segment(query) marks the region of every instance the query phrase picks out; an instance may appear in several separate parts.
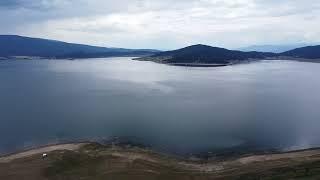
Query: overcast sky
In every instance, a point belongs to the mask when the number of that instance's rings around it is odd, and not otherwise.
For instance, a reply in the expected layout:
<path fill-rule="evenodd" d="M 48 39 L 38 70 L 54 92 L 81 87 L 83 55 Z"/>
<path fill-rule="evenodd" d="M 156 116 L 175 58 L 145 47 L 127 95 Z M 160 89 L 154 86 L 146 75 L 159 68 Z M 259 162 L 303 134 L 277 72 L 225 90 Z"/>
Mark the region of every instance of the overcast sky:
<path fill-rule="evenodd" d="M 61 40 L 71 42 L 113 47 L 173 49 L 199 43 L 230 48 L 236 48 L 250 45 L 269 44 L 312 43 L 320 42 L 320 0 L 0 0 L 0 34 L 14 34 L 45 38 Z"/>

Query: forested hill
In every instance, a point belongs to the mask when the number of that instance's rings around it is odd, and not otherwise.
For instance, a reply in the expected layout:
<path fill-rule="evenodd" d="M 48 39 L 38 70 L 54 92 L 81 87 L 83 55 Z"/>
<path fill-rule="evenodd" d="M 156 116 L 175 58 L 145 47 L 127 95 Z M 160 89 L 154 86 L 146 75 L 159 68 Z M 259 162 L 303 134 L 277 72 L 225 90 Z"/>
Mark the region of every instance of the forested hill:
<path fill-rule="evenodd" d="M 297 58 L 312 59 L 320 59 L 320 45 L 316 46 L 310 46 L 299 48 L 282 53 L 280 54 L 283 56 L 288 56 Z"/>
<path fill-rule="evenodd" d="M 147 60 L 165 63 L 195 63 L 226 64 L 237 61 L 242 61 L 252 59 L 264 59 L 264 58 L 276 56 L 277 55 L 273 53 L 255 52 L 246 52 L 224 49 L 225 48 L 214 47 L 198 44 L 200 45 L 195 45 L 180 49 L 172 51 L 161 52 L 149 57 L 140 58 L 139 60 Z"/>
<path fill-rule="evenodd" d="M 101 47 L 70 43 L 59 41 L 44 39 L 34 38 L 12 35 L 0 35 L 0 57 L 25 56 L 39 57 L 54 58 L 81 58 L 98 57 L 121 56 L 131 56 L 150 55 L 154 53 L 159 51 L 155 50 L 141 49 L 133 49 L 111 48 Z"/>

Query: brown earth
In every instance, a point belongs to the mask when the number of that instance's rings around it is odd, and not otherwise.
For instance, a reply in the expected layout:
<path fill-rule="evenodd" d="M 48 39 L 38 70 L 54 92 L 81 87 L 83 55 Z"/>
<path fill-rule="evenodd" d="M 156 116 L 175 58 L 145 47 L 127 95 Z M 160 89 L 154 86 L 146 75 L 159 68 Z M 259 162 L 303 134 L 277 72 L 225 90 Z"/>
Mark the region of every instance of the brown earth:
<path fill-rule="evenodd" d="M 81 179 L 88 180 L 98 180 L 103 179 L 118 180 L 151 180 L 155 179 L 174 180 L 185 180 L 230 179 L 320 179 L 320 149 L 307 150 L 303 151 L 277 154 L 255 155 L 245 156 L 223 161 L 219 160 L 196 160 L 180 159 L 176 157 L 170 157 L 164 154 L 156 153 L 150 150 L 131 147 L 130 148 L 105 146 L 93 143 L 81 143 L 79 144 L 69 144 L 50 146 L 32 150 L 0 158 L 0 180 L 77 180 Z M 43 160 L 42 153 L 47 153 L 48 157 Z"/>

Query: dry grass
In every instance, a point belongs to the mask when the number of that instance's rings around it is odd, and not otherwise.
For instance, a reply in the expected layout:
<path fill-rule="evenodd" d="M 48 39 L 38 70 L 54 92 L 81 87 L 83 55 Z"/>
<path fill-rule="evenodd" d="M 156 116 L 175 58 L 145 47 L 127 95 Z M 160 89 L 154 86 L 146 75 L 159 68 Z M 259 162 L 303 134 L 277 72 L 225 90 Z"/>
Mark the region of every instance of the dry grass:
<path fill-rule="evenodd" d="M 113 148 L 96 144 L 88 144 L 75 149 L 63 149 L 51 151 L 47 159 L 42 159 L 40 154 L 32 154 L 29 156 L 20 157 L 7 162 L 0 162 L 0 179 L 13 180 L 19 179 L 28 180 L 59 180 L 63 179 L 68 180 L 96 180 L 100 179 L 121 180 L 156 180 L 160 179 L 169 180 L 189 180 L 226 179 L 320 179 L 320 150 L 313 150 L 298 152 L 273 155 L 253 156 L 220 162 L 211 161 L 204 163 L 194 162 L 186 160 L 180 160 L 155 153 L 147 150 L 136 148 L 127 148 L 119 147 Z"/>

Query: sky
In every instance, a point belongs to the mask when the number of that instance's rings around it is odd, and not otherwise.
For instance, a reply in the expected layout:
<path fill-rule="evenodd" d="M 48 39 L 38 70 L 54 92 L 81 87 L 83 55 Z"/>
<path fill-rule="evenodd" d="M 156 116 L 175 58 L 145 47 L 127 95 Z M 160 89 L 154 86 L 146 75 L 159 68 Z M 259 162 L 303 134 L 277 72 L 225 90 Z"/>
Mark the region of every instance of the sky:
<path fill-rule="evenodd" d="M 173 49 L 195 44 L 204 44 L 228 48 L 238 48 L 253 45 L 275 44 L 314 43 L 320 42 L 320 0 L 314 0 L 0 0 L 0 34 L 13 34 L 59 40 L 71 42 L 110 47 L 138 48 Z"/>

